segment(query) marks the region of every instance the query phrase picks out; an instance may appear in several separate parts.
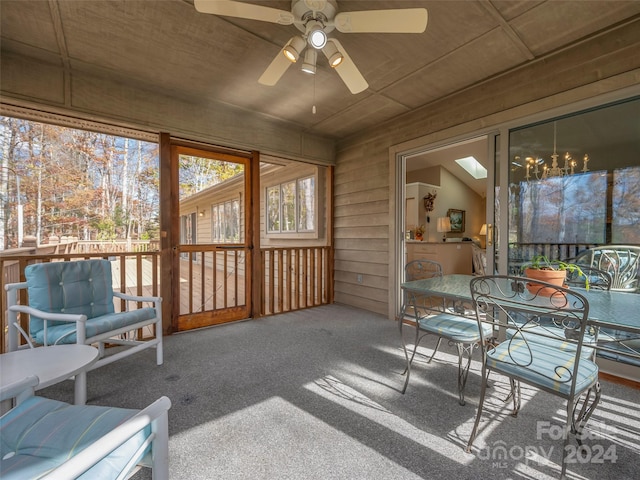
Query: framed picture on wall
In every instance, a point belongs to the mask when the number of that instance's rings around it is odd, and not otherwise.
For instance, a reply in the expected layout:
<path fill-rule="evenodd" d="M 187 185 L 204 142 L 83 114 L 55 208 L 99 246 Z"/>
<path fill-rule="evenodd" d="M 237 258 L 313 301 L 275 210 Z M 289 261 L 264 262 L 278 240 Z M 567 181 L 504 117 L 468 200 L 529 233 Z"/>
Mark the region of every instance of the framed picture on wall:
<path fill-rule="evenodd" d="M 447 216 L 449 217 L 451 226 L 451 232 L 465 232 L 465 211 L 456 209 L 449 209 L 447 212 Z"/>

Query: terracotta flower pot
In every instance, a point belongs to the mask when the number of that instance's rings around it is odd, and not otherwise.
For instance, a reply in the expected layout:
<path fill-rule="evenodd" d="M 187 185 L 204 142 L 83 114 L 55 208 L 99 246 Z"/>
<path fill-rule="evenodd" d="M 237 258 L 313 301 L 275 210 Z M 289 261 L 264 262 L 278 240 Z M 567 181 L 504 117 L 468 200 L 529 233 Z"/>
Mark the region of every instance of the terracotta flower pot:
<path fill-rule="evenodd" d="M 557 270 L 531 269 L 527 268 L 524 272 L 526 277 L 542 281 L 562 287 L 565 283 L 566 277 L 566 270 Z M 539 284 L 530 282 L 526 284 L 527 289 L 533 294 L 536 294 L 544 296 L 549 296 L 553 294 L 554 290 L 549 288 L 544 288 Z"/>

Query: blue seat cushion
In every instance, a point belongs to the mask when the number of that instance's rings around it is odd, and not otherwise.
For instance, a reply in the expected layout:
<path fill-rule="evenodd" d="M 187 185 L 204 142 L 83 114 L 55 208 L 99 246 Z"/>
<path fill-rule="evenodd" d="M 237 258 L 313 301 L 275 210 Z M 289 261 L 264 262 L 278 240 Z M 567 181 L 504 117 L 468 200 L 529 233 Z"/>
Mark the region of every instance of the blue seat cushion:
<path fill-rule="evenodd" d="M 25 275 L 27 284 L 30 306 L 39 310 L 49 313 L 83 314 L 90 318 L 98 317 L 107 314 L 114 313 L 111 264 L 105 260 L 82 260 L 33 264 L 25 267 Z M 43 320 L 31 315 L 30 322 L 30 332 L 33 337 L 37 337 L 37 332 L 43 329 Z M 49 325 L 55 324 L 50 321 Z"/>
<path fill-rule="evenodd" d="M 86 325 L 86 338 L 90 338 L 94 336 L 143 321 L 155 318 L 157 313 L 153 307 L 146 307 L 139 309 L 125 312 L 113 313 L 93 318 L 87 320 Z M 55 322 L 57 325 L 47 327 L 47 344 L 73 344 L 77 342 L 76 327 L 76 322 Z M 44 329 L 37 331 L 34 337 L 37 343 L 44 344 L 44 336 L 45 332 Z"/>
<path fill-rule="evenodd" d="M 0 418 L 0 470 L 3 480 L 21 480 L 38 478 L 80 452 L 137 413 L 137 410 L 98 406 L 78 406 L 40 397 L 30 397 Z M 115 450 L 108 456 L 78 478 L 84 479 L 98 479 L 115 478 L 151 433 L 149 425 Z M 136 458 L 137 462 L 148 449 Z"/>
<path fill-rule="evenodd" d="M 528 341 L 543 344 L 563 351 L 572 353 L 575 352 L 577 346 L 575 342 L 565 339 L 565 330 L 559 327 L 536 325 L 528 325 L 526 326 L 520 326 L 521 330 L 511 329 L 507 330 L 506 335 L 507 340 L 513 337 L 525 336 Z M 581 358 L 591 358 L 593 354 L 595 344 L 596 344 L 595 336 L 585 332 L 581 354 Z"/>
<path fill-rule="evenodd" d="M 456 342 L 465 343 L 474 343 L 480 341 L 480 333 L 477 320 L 450 314 L 443 313 L 428 317 L 419 319 L 420 329 L 451 340 Z M 487 338 L 491 338 L 492 334 L 492 327 L 488 324 L 483 324 L 483 335 Z"/>
<path fill-rule="evenodd" d="M 594 362 L 581 357 L 577 371 L 575 371 L 575 350 L 571 352 L 565 351 L 539 343 L 528 341 L 524 338 L 516 336 L 502 342 L 493 349 L 488 349 L 486 362 L 489 367 L 505 374 L 518 376 L 527 382 L 568 396 L 571 386 L 571 376 L 574 371 L 577 376 L 575 393 L 578 394 L 591 386 L 598 378 L 598 367 Z"/>

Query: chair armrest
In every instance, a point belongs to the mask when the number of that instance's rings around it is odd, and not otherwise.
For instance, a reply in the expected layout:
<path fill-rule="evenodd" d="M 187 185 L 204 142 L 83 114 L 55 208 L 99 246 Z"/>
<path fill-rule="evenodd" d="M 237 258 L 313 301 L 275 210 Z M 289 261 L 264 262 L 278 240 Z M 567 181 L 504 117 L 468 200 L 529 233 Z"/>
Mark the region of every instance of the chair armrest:
<path fill-rule="evenodd" d="M 46 312 L 24 305 L 18 305 L 14 304 L 9 306 L 8 310 L 9 314 L 9 351 L 14 351 L 19 348 L 17 338 L 14 332 L 18 331 L 27 341 L 29 346 L 33 348 L 33 344 L 29 334 L 22 329 L 17 320 L 17 312 L 23 313 L 40 318 L 44 321 L 44 338 L 47 339 L 47 329 L 48 321 L 59 321 L 76 323 L 77 341 L 78 344 L 84 344 L 86 337 L 86 326 L 87 316 L 83 314 L 74 314 L 52 313 Z M 45 346 L 47 344 L 45 339 Z"/>
<path fill-rule="evenodd" d="M 62 478 L 76 478 L 96 464 L 148 425 L 152 425 L 152 431 L 149 441 L 158 441 L 166 444 L 168 440 L 168 411 L 171 406 L 171 402 L 168 397 L 163 396 L 122 424 L 58 467 L 42 477 L 42 480 L 54 480 Z M 167 455 L 166 445 L 160 448 L 160 454 Z M 148 442 L 144 447 L 140 453 L 147 447 Z"/>
<path fill-rule="evenodd" d="M 121 299 L 129 301 L 144 302 L 149 302 L 158 303 L 162 302 L 162 297 L 154 297 L 138 296 L 127 294 L 120 292 L 114 291 L 113 296 Z"/>
<path fill-rule="evenodd" d="M 21 282 L 17 283 L 6 284 L 4 289 L 8 292 L 15 290 L 27 288 L 27 282 Z"/>
<path fill-rule="evenodd" d="M 0 386 L 0 401 L 4 401 L 9 399 L 16 398 L 16 403 L 19 404 L 25 399 L 33 395 L 35 386 L 37 386 L 39 382 L 38 376 L 33 375 L 32 376 L 26 377 L 18 381 L 6 385 Z"/>
<path fill-rule="evenodd" d="M 86 322 L 87 316 L 83 314 L 74 314 L 52 313 L 42 311 L 29 306 L 19 305 L 14 305 L 9 307 L 9 311 L 16 312 L 26 313 L 48 321 L 84 322 Z"/>

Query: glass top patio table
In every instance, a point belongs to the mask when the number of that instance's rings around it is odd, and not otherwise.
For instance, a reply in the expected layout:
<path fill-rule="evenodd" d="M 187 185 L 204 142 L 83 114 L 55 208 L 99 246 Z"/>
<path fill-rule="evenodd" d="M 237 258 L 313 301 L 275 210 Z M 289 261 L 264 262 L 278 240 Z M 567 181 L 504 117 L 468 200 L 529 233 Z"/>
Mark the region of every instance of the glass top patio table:
<path fill-rule="evenodd" d="M 579 289 L 579 293 L 586 297 L 589 303 L 589 321 L 594 325 L 606 328 L 640 335 L 640 294 L 614 291 L 592 290 Z M 454 274 L 426 279 L 401 283 L 402 289 L 422 295 L 440 296 L 454 301 L 471 301 L 470 281 L 478 276 Z"/>

